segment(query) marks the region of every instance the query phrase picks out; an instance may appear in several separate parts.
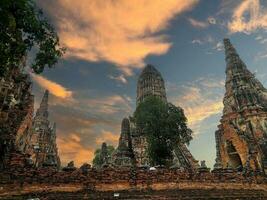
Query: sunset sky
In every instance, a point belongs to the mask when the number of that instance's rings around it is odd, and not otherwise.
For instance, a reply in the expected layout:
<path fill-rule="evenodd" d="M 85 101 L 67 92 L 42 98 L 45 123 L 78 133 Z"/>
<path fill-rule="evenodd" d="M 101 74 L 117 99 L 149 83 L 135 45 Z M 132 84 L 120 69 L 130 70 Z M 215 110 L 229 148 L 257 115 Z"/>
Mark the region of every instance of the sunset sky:
<path fill-rule="evenodd" d="M 37 0 L 37 4 L 57 30 L 62 44 L 68 49 L 63 59 L 52 69 L 46 70 L 42 75 L 32 75 L 35 100 L 35 109 L 38 105 L 45 89 L 50 90 L 50 120 L 57 122 L 57 140 L 60 154 L 63 165 L 73 159 L 77 165 L 92 161 L 94 151 L 103 141 L 116 146 L 120 132 L 121 119 L 130 115 L 135 111 L 135 104 L 137 77 L 146 63 L 154 64 L 162 74 L 165 81 L 168 101 L 184 109 L 189 122 L 189 126 L 194 132 L 194 138 L 189 147 L 196 160 L 206 160 L 209 167 L 213 166 L 216 152 L 214 133 L 221 117 L 223 105 L 222 100 L 224 93 L 225 69 L 224 52 L 222 42 L 223 38 L 228 37 L 235 46 L 241 57 L 251 71 L 255 73 L 257 78 L 267 87 L 267 13 L 267 1 L 253 0 L 88 0 Z"/>

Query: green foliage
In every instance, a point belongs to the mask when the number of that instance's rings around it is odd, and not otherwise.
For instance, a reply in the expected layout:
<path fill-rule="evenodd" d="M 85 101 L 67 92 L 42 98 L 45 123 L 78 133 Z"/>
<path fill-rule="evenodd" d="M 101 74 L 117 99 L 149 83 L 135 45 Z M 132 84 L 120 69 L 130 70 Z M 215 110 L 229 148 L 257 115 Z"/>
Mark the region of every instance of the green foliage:
<path fill-rule="evenodd" d="M 94 153 L 93 165 L 94 167 L 98 167 L 102 166 L 103 162 L 100 155 L 101 155 L 101 149 L 97 149 Z M 107 148 L 107 152 L 109 157 L 111 157 L 111 156 L 115 149 L 112 145 L 108 145 Z"/>
<path fill-rule="evenodd" d="M 173 156 L 172 152 L 176 144 L 177 146 L 179 142 L 185 143 L 189 143 L 192 138 L 192 132 L 187 126 L 187 120 L 185 116 L 182 108 L 174 106 L 173 104 L 163 102 L 162 100 L 156 97 L 152 96 L 146 98 L 145 101 L 139 104 L 134 114 L 134 118 L 136 122 L 137 128 L 140 133 L 145 135 L 148 143 L 148 147 L 147 151 L 150 161 L 151 165 L 168 165 L 168 162 L 172 160 Z"/>
<path fill-rule="evenodd" d="M 35 58 L 31 67 L 35 73 L 41 73 L 46 66 L 50 68 L 54 65 L 63 54 L 65 49 L 60 47 L 59 43 L 59 39 L 53 28 L 43 16 L 41 10 L 37 10 L 33 0 L 1 0 L 0 3 L 0 70 L 0 77 L 5 75 L 8 70 L 19 66 L 22 61 L 33 47 L 36 52 Z"/>

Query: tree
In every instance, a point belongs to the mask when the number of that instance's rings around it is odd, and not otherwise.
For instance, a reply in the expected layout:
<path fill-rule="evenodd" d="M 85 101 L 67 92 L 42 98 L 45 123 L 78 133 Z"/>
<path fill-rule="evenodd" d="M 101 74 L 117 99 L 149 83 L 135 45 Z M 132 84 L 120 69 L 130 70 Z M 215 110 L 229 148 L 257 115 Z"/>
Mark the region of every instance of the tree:
<path fill-rule="evenodd" d="M 100 148 L 96 150 L 94 154 L 93 165 L 95 167 L 101 167 L 104 163 L 102 156 L 103 153 L 102 150 L 104 148 Z M 107 149 L 107 152 L 104 152 L 104 154 L 108 154 L 106 155 L 110 158 L 113 153 L 115 149 L 112 145 L 108 145 L 106 149 Z"/>
<path fill-rule="evenodd" d="M 174 106 L 173 104 L 164 102 L 158 97 L 151 96 L 146 98 L 145 101 L 139 104 L 134 114 L 134 119 L 136 123 L 137 129 L 140 133 L 145 135 L 148 143 L 148 147 L 147 151 L 150 162 L 153 165 L 168 165 L 171 160 L 172 162 L 174 146 L 180 143 L 189 143 L 192 138 L 192 132 L 187 126 L 187 120 L 185 116 L 182 108 Z"/>
<path fill-rule="evenodd" d="M 50 68 L 54 66 L 66 50 L 60 46 L 58 37 L 54 29 L 43 16 L 42 11 L 38 10 L 33 0 L 1 0 L 0 3 L 0 76 L 4 76 L 10 69 L 17 68 L 32 49 L 33 47 L 36 54 L 31 67 L 35 73 L 41 73 L 46 66 Z"/>

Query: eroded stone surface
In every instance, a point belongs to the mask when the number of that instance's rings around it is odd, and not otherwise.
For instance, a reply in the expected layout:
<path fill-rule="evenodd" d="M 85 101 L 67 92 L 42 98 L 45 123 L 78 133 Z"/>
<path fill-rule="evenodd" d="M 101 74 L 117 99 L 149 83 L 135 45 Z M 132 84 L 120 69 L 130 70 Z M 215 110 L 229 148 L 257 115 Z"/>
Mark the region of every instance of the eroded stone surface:
<path fill-rule="evenodd" d="M 119 143 L 117 148 L 114 153 L 113 158 L 113 162 L 115 165 L 124 166 L 129 166 L 133 165 L 134 157 L 132 147 L 131 135 L 130 128 L 130 121 L 128 118 L 124 118 L 122 121 L 121 128 L 121 134 L 119 139 Z"/>
<path fill-rule="evenodd" d="M 21 166 L 23 167 L 26 163 L 27 156 L 30 152 L 30 141 L 31 135 L 29 131 L 32 125 L 32 116 L 34 111 L 33 102 L 33 97 L 31 93 L 31 82 L 29 76 L 23 72 L 23 63 L 22 66 L 18 68 L 10 70 L 6 76 L 0 80 L 0 171 L 7 168 L 12 167 Z"/>
<path fill-rule="evenodd" d="M 216 139 L 217 157 L 215 167 L 217 169 L 230 167 L 240 171 L 247 171 L 254 170 L 263 171 L 267 169 L 267 153 L 266 148 L 267 142 L 267 91 L 263 86 L 247 68 L 243 61 L 240 58 L 235 49 L 231 44 L 229 39 L 225 39 L 224 42 L 227 68 L 226 66 L 226 81 L 225 85 L 226 89 L 225 95 L 223 101 L 224 107 L 221 122 L 215 134 Z"/>
<path fill-rule="evenodd" d="M 48 166 L 53 166 L 59 169 L 60 167 L 60 159 L 58 154 L 58 150 L 56 142 L 56 126 L 55 122 L 52 127 L 48 118 L 49 114 L 48 109 L 48 104 L 49 92 L 46 90 L 42 99 L 40 106 L 37 110 L 36 114 L 33 120 L 33 126 L 31 130 L 30 129 L 32 137 L 31 139 L 32 155 L 32 159 L 35 167 Z"/>
<path fill-rule="evenodd" d="M 152 196 L 161 191 L 169 197 L 173 193 L 168 193 L 171 189 L 176 195 L 183 194 L 188 198 L 193 196 L 198 199 L 204 195 L 212 195 L 211 190 L 216 191 L 221 191 L 221 197 L 239 197 L 245 197 L 245 195 L 256 198 L 255 194 L 261 194 L 262 197 L 266 198 L 267 179 L 263 176 L 251 175 L 253 176 L 246 176 L 240 173 L 226 171 L 218 173 L 204 172 L 192 173 L 174 169 L 172 170 L 165 168 L 158 169 L 154 171 L 145 170 L 141 168 L 106 168 L 97 170 L 93 168 L 88 169 L 86 173 L 81 169 L 76 169 L 72 171 L 59 172 L 52 168 L 47 167 L 36 169 L 26 169 L 22 171 L 15 170 L 0 174 L 0 188 L 0 197 L 14 196 L 24 194 L 24 197 L 36 194 L 39 194 L 39 197 L 46 197 L 42 195 L 48 194 L 51 199 L 58 197 L 81 197 L 77 195 L 85 194 L 89 195 L 96 194 L 108 194 L 111 192 L 117 192 L 125 191 L 132 195 L 138 194 L 142 195 L 147 194 L 147 191 L 153 191 Z M 196 195 L 186 193 L 187 190 L 191 191 Z M 233 193 L 226 193 L 226 191 L 233 191 Z M 213 198 L 220 197 L 215 195 Z M 238 191 L 235 196 L 233 194 Z"/>
<path fill-rule="evenodd" d="M 43 99 L 34 119 L 33 120 L 34 106 L 34 98 L 31 92 L 31 85 L 32 83 L 28 74 L 24 73 L 24 64 L 22 63 L 21 67 L 10 70 L 6 76 L 0 80 L 0 171 L 10 168 L 16 168 L 18 169 L 31 166 L 39 167 L 42 166 L 52 166 L 60 168 L 60 160 L 57 152 L 56 137 L 56 127 L 55 123 L 51 128 L 48 118 L 48 91 L 45 92 Z"/>

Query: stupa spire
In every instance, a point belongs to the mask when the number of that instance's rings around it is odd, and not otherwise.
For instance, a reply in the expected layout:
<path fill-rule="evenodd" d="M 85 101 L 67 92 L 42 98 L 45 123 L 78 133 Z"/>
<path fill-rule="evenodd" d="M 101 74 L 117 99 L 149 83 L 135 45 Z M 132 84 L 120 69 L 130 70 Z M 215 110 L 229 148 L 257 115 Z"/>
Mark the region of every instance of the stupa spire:
<path fill-rule="evenodd" d="M 42 99 L 40 106 L 38 109 L 36 113 L 36 116 L 42 116 L 46 118 L 48 117 L 48 105 L 49 95 L 49 91 L 47 90 L 46 89 Z"/>
<path fill-rule="evenodd" d="M 224 39 L 225 52 L 226 68 L 226 91 L 224 99 L 224 113 L 229 113 L 243 110 L 245 108 L 249 108 L 260 107 L 258 108 L 266 107 L 266 90 L 260 82 L 255 78 L 254 74 L 249 71 L 244 63 L 239 56 L 233 45 L 231 43 L 229 39 Z"/>
<path fill-rule="evenodd" d="M 263 86 L 249 70 L 239 56 L 229 39 L 224 39 L 226 67 L 226 79 L 225 86 L 226 90 L 223 102 L 224 106 L 222 119 L 219 121 L 221 122 L 215 134 L 216 141 L 217 155 L 215 169 L 226 168 L 232 167 L 233 168 L 240 171 L 255 170 L 261 170 L 263 171 L 267 169 L 267 156 L 264 151 L 266 142 L 265 134 L 267 129 L 266 121 L 267 113 L 267 91 Z"/>
<path fill-rule="evenodd" d="M 228 64 L 232 64 L 233 61 L 236 61 L 237 58 L 239 62 L 240 59 L 241 60 L 236 50 L 232 44 L 231 45 L 230 39 L 226 38 L 222 41 L 224 42 L 225 54 L 226 63 Z"/>

